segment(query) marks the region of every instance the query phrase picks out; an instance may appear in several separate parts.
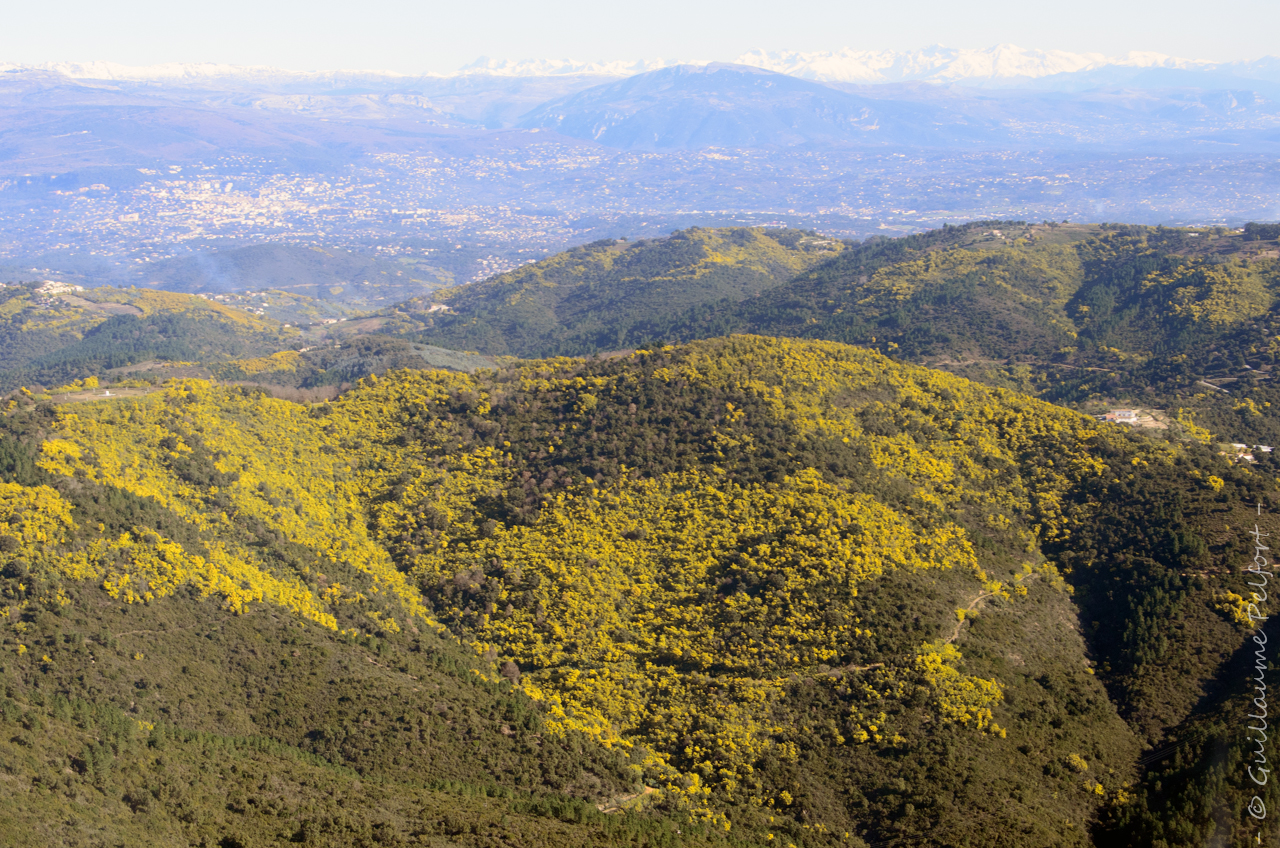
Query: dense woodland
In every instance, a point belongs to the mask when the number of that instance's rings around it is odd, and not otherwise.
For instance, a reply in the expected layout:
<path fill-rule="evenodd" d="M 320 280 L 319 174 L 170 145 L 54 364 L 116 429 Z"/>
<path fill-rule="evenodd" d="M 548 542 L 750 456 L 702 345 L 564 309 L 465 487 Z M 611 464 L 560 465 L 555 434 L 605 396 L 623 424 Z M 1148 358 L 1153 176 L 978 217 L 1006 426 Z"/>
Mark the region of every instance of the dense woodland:
<path fill-rule="evenodd" d="M 58 386 L 111 370 L 155 360 L 175 362 L 212 362 L 275 353 L 295 339 L 298 333 L 275 322 L 198 297 L 144 289 L 118 289 L 103 287 L 65 297 L 39 295 L 36 284 L 0 287 L 0 390 L 8 391 L 21 386 Z"/>
<path fill-rule="evenodd" d="M 700 286 L 701 277 L 682 278 L 679 299 L 633 297 L 637 284 L 600 273 L 597 253 L 610 256 L 616 248 L 590 246 L 448 296 L 456 314 L 417 314 L 420 331 L 404 321 L 396 330 L 412 338 L 453 347 L 525 356 L 584 355 L 741 333 L 829 340 L 870 347 L 903 360 L 940 367 L 989 384 L 1015 388 L 1060 404 L 1135 403 L 1188 416 L 1229 442 L 1280 443 L 1280 425 L 1272 416 L 1252 414 L 1273 400 L 1270 380 L 1280 336 L 1280 246 L 1274 225 L 1251 225 L 1243 231 L 985 221 L 896 239 L 878 238 L 851 245 L 786 279 L 779 278 L 745 296 Z M 658 279 L 683 265 L 668 241 L 647 245 Z M 536 291 L 536 315 L 526 303 Z"/>
<path fill-rule="evenodd" d="M 18 844 L 335 845 L 1187 845 L 1250 835 L 1240 722 L 1251 629 L 1238 565 L 1253 553 L 1245 530 L 1280 499 L 1265 467 L 1230 463 L 1201 441 L 1157 440 L 1033 398 L 837 343 L 737 336 L 600 358 L 521 361 L 467 373 L 413 368 L 364 378 L 331 402 L 292 403 L 250 386 L 179 379 L 143 396 L 54 405 L 29 391 L 11 395 L 0 439 L 0 604 L 3 779 L 15 802 L 0 811 L 2 839 Z"/>
<path fill-rule="evenodd" d="M 442 347 L 530 357 L 615 350 L 660 337 L 670 316 L 707 302 L 739 303 L 786 282 L 805 269 L 841 253 L 846 244 L 808 231 L 737 228 L 723 229 L 692 228 L 659 240 L 602 240 L 475 284 L 437 291 L 432 296 L 453 308 L 453 314 L 417 312 L 412 301 L 391 311 L 400 318 L 399 333 L 411 333 L 427 325 L 425 339 Z"/>
<path fill-rule="evenodd" d="M 1174 846 L 1251 838 L 1243 679 L 1253 674 L 1254 628 L 1240 567 L 1254 552 L 1245 531 L 1278 507 L 1275 455 L 1231 464 L 1214 442 L 1280 443 L 1280 393 L 1270 386 L 1279 336 L 1280 232 L 980 222 L 899 239 L 840 242 L 798 230 L 692 230 L 651 242 L 599 242 L 442 295 L 451 312 L 415 300 L 360 320 L 336 342 L 200 298 L 135 289 L 43 296 L 31 284 L 0 289 L 0 342 L 9 397 L 0 428 L 1 779 L 19 802 L 0 810 L 0 842 L 38 845 L 1008 845 Z M 1125 404 L 1163 411 L 1171 427 L 1148 436 L 1071 411 Z"/>
<path fill-rule="evenodd" d="M 307 390 L 348 386 L 365 375 L 426 365 L 466 370 L 495 366 L 504 356 L 595 355 L 741 332 L 844 342 L 1088 411 L 1126 404 L 1163 411 L 1167 419 L 1194 422 L 1224 441 L 1280 444 L 1280 422 L 1265 410 L 1280 397 L 1270 385 L 1280 330 L 1276 310 L 1280 247 L 1273 225 L 1252 224 L 1241 231 L 985 221 L 896 239 L 874 238 L 857 245 L 795 230 L 691 229 L 661 240 L 596 242 L 472 285 L 435 293 L 451 308 L 442 313 L 420 298 L 334 327 L 298 329 L 196 297 L 144 290 L 95 289 L 75 298 L 39 298 L 31 285 L 0 289 L 1 388 L 58 386 L 106 371 L 158 384 L 178 373 Z M 182 369 L 149 367 L 156 360 Z M 137 315 L 102 310 L 126 307 Z"/>

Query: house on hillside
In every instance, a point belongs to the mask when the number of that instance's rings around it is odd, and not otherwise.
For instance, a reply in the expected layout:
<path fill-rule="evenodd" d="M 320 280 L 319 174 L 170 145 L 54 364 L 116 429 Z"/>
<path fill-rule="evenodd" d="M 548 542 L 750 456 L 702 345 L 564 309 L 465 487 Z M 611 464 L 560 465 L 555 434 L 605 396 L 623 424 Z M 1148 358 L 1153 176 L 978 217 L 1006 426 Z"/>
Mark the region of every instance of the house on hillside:
<path fill-rule="evenodd" d="M 1229 461 L 1234 462 L 1242 461 L 1252 463 L 1256 461 L 1249 445 L 1241 443 L 1225 443 L 1219 445 L 1219 455 L 1225 456 Z"/>
<path fill-rule="evenodd" d="M 40 294 L 50 296 L 54 295 L 67 294 L 84 291 L 83 286 L 76 285 L 57 281 L 44 281 L 35 291 Z"/>
<path fill-rule="evenodd" d="M 1127 409 L 1119 409 L 1109 411 L 1103 416 L 1103 420 L 1119 423 L 1125 423 L 1132 424 L 1137 422 L 1138 414 L 1137 410 Z"/>

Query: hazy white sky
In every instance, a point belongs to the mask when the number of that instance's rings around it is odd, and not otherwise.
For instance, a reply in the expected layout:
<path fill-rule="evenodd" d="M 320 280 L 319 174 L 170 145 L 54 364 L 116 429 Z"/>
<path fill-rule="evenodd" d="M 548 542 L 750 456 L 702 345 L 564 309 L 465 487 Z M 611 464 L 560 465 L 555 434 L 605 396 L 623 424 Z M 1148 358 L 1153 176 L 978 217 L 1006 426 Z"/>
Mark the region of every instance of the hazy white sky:
<path fill-rule="evenodd" d="M 1197 0 L 1084 0 L 1052 4 L 1023 0 L 987 0 L 977 3 L 954 0 L 814 0 L 788 3 L 775 0 L 643 0 L 634 4 L 593 0 L 457 0 L 453 2 L 389 0 L 223 0 L 216 2 L 176 2 L 172 0 L 6 0 L 0 30 L 0 62 L 103 61 L 146 65 L 172 61 L 270 65 L 294 69 L 384 69 L 405 72 L 450 72 L 482 55 L 497 59 L 531 58 L 729 60 L 748 50 L 912 49 L 935 43 L 978 48 L 1011 42 L 1022 47 L 1116 54 L 1139 50 L 1213 60 L 1249 59 L 1280 52 L 1280 0 L 1239 0 L 1222 8 Z"/>

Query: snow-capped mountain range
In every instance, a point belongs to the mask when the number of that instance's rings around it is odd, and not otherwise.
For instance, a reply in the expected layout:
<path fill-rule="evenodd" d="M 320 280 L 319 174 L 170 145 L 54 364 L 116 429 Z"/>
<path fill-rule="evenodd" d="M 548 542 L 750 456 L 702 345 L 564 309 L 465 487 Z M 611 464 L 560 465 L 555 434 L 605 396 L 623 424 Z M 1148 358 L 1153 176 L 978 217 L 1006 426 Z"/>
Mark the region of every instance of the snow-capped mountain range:
<path fill-rule="evenodd" d="M 1280 58 L 1266 57 L 1249 62 L 1219 62 L 1175 57 L 1155 52 L 1132 51 L 1123 56 L 1021 48 L 1009 43 L 983 49 L 961 49 L 937 45 L 913 51 L 858 51 L 847 49 L 834 52 L 749 51 L 732 62 L 818 82 L 868 85 L 914 81 L 975 86 L 1014 87 L 1047 82 L 1065 82 L 1072 77 L 1086 78 L 1102 86 L 1114 81 L 1131 81 L 1142 72 L 1174 71 L 1207 73 L 1280 82 Z M 458 74 L 484 73 L 503 76 L 588 75 L 624 77 L 679 64 L 708 64 L 659 61 L 588 63 L 565 60 L 494 61 L 483 58 L 459 70 Z"/>
<path fill-rule="evenodd" d="M 557 60 L 494 60 L 483 57 L 460 68 L 456 75 L 479 74 L 489 74 L 499 76 L 545 76 L 582 75 L 626 77 L 679 64 L 660 59 L 650 60 L 599 62 L 581 62 L 569 59 Z"/>
<path fill-rule="evenodd" d="M 1214 67 L 1212 62 L 1182 59 L 1151 52 L 1132 52 L 1123 57 L 1111 57 L 1095 53 L 1080 54 L 1057 50 L 1027 50 L 1007 43 L 986 49 L 957 49 L 937 45 L 914 51 L 856 51 L 847 49 L 836 52 L 753 51 L 738 58 L 736 62 L 815 81 L 866 84 L 913 81 L 963 83 L 1029 80 L 1059 74 L 1101 69 L 1106 67 L 1202 69 Z"/>
<path fill-rule="evenodd" d="M 102 61 L 89 62 L 51 62 L 32 65 L 0 62 L 0 73 L 15 73 L 23 71 L 42 71 L 58 74 L 72 79 L 126 82 L 161 82 L 168 83 L 197 82 L 221 79 L 239 79 L 249 81 L 267 81 L 285 79 L 302 81 L 313 80 L 320 81 L 335 77 L 382 77 L 392 79 L 411 79 L 412 75 L 380 70 L 298 71 L 281 69 L 269 66 L 253 65 L 246 66 L 216 63 L 169 63 L 145 66 L 134 66 Z"/>
<path fill-rule="evenodd" d="M 1110 70 L 1130 78 L 1135 71 L 1171 70 L 1227 73 L 1234 76 L 1280 81 L 1280 60 L 1270 57 L 1250 62 L 1225 63 L 1179 58 L 1153 52 L 1133 52 L 1121 57 L 1053 50 L 1033 50 L 1005 44 L 983 49 L 962 49 L 937 45 L 913 51 L 859 51 L 847 49 L 834 52 L 752 51 L 737 57 L 734 62 L 820 82 L 854 84 L 874 84 L 916 81 L 968 85 L 1014 87 L 1064 75 L 1090 74 L 1105 85 Z M 570 76 L 625 77 L 683 63 L 659 59 L 634 61 L 586 62 L 571 60 L 494 60 L 483 57 L 450 74 L 413 74 L 368 70 L 318 71 L 288 71 L 265 66 L 240 66 L 210 63 L 174 63 L 139 67 L 106 62 L 58 62 L 33 66 L 0 62 L 0 71 L 42 70 L 81 80 L 193 83 L 232 78 L 250 82 L 289 81 L 300 82 L 358 78 L 396 80 L 484 75 L 503 77 L 559 77 Z"/>
<path fill-rule="evenodd" d="M 937 45 L 914 51 L 858 51 L 846 49 L 837 52 L 751 51 L 736 58 L 733 62 L 815 81 L 863 84 L 921 81 L 952 83 L 983 83 L 1023 81 L 1055 75 L 1110 67 L 1133 68 L 1213 69 L 1217 63 L 1183 59 L 1151 52 L 1132 52 L 1123 57 L 1110 57 L 1096 53 L 1079 54 L 1062 51 L 1029 50 L 1006 44 L 984 49 L 958 49 Z M 660 59 L 634 62 L 585 63 L 568 60 L 495 61 L 484 57 L 460 69 L 458 74 L 483 73 L 506 76 L 536 76 L 574 74 L 629 76 L 678 64 L 707 64 L 702 62 L 668 62 Z"/>

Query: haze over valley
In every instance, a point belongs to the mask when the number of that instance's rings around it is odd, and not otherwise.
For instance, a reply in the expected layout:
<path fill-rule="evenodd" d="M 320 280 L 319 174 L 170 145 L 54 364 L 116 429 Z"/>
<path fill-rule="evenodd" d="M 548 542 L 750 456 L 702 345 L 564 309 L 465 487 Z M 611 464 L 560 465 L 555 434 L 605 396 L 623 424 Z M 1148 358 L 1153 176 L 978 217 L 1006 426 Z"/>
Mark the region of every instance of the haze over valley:
<path fill-rule="evenodd" d="M 0 845 L 82 848 L 891 848 L 1167 848 L 1277 844 L 1280 791 L 1265 699 L 1277 679 L 1273 537 L 1280 511 L 1280 58 L 1248 56 L 1278 13 L 1263 2 L 1244 0 L 1225 18 L 1176 0 L 1146 9 L 1082 0 L 1070 9 L 928 2 L 902 9 L 813 1 L 798 8 L 656 0 L 639 10 L 580 3 L 308 5 L 305 16 L 275 0 L 147 7 L 70 0 L 67 9 L 15 8 L 0 41 L 17 61 L 0 62 L 0 790 Z M 900 47 L 945 33 L 999 41 L 1025 32 L 1079 49 Z M 50 59 L 84 43 L 109 45 L 119 62 Z M 379 63 L 401 70 L 302 70 L 316 57 Z M 591 60 L 555 59 L 564 44 Z"/>
<path fill-rule="evenodd" d="M 421 289 L 478 279 L 570 245 L 604 237 L 646 237 L 693 225 L 799 226 L 856 239 L 984 218 L 1232 225 L 1277 217 L 1280 77 L 1274 60 L 1214 64 L 1143 54 L 1116 59 L 1004 47 L 979 52 L 933 48 L 915 53 L 747 54 L 731 64 L 478 62 L 453 75 L 412 76 L 369 72 L 305 73 L 187 64 L 134 69 L 105 63 L 6 66 L 0 74 L 0 210 L 5 215 L 0 260 L 4 275 L 183 286 L 170 259 L 266 244 L 299 245 L 362 255 L 371 270 L 376 257 L 404 260 Z M 288 276 L 234 277 L 241 287 L 288 285 Z M 335 277 L 348 294 L 385 268 Z M 358 302 L 384 303 L 398 295 L 377 294 Z M 232 257 L 209 267 L 245 264 Z"/>

